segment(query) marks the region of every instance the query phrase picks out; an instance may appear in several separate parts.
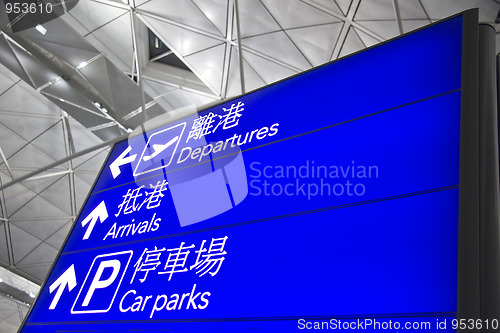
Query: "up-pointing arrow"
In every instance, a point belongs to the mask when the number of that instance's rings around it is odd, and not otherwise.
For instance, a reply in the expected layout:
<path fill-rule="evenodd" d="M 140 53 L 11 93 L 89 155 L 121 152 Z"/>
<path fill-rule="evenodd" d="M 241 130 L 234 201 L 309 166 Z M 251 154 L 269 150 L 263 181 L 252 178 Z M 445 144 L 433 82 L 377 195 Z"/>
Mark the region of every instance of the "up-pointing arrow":
<path fill-rule="evenodd" d="M 129 145 L 128 148 L 123 151 L 109 166 L 113 177 L 115 179 L 121 173 L 120 166 L 130 163 L 132 163 L 135 159 L 137 155 L 136 154 L 126 157 L 125 157 L 132 149 Z"/>
<path fill-rule="evenodd" d="M 83 237 L 83 240 L 88 239 L 98 219 L 99 219 L 102 224 L 108 217 L 108 214 L 105 203 L 103 200 L 81 223 L 84 228 L 88 223 L 89 225 Z"/>
<path fill-rule="evenodd" d="M 57 290 L 48 310 L 53 310 L 57 305 L 58 301 L 59 301 L 66 286 L 69 292 L 77 285 L 76 276 L 75 272 L 74 265 L 71 265 L 49 288 L 50 295 L 56 288 Z"/>

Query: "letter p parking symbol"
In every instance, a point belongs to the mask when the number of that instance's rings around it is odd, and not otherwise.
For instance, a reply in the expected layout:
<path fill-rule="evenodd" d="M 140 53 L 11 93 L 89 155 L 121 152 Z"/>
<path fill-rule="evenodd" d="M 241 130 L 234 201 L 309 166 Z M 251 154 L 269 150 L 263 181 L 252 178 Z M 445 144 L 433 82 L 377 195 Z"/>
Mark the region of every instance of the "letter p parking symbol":
<path fill-rule="evenodd" d="M 102 313 L 110 310 L 123 278 L 133 253 L 132 251 L 126 251 L 96 256 L 93 262 L 71 310 L 71 314 L 82 313 Z"/>

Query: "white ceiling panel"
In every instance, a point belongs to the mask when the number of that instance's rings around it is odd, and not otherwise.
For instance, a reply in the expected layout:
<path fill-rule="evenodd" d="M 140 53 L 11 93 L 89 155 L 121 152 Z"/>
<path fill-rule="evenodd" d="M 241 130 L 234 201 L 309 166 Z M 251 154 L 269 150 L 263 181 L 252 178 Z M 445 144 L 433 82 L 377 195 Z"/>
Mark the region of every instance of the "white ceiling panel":
<path fill-rule="evenodd" d="M 26 144 L 26 140 L 18 135 L 14 130 L 12 130 L 0 123 L 0 148 L 3 152 L 7 159 L 13 154 L 20 149 Z M 4 163 L 3 159 L 0 157 L 0 165 Z"/>
<path fill-rule="evenodd" d="M 107 77 L 108 69 L 107 65 L 107 61 L 103 56 L 95 61 L 80 70 L 80 71 L 93 85 L 97 89 L 99 93 L 105 100 L 108 104 L 113 106 L 115 105 L 111 86 L 111 81 Z"/>
<path fill-rule="evenodd" d="M 32 235 L 36 235 L 38 239 L 44 240 L 50 237 L 62 227 L 69 222 L 69 220 L 63 219 L 55 219 L 45 220 L 35 219 L 37 220 L 23 221 L 12 221 L 11 223 L 20 228 L 26 231 Z"/>
<path fill-rule="evenodd" d="M 66 151 L 66 147 L 63 130 L 62 121 L 48 129 L 34 140 L 31 143 L 42 151 L 48 156 L 52 157 L 53 159 L 58 160 L 63 158 L 67 156 Z M 54 140 L 55 138 L 59 138 L 59 140 Z"/>
<path fill-rule="evenodd" d="M 41 151 L 41 150 L 31 144 L 27 144 L 23 149 L 17 152 L 8 159 L 11 168 L 29 168 L 36 169 L 42 166 L 48 165 L 54 162 L 55 160 Z M 66 168 L 63 166 L 59 166 L 53 169 L 60 171 Z"/>
<path fill-rule="evenodd" d="M 17 81 L 19 81 L 18 77 L 14 75 L 9 75 L 4 72 L 4 71 L 8 72 L 13 73 L 9 71 L 4 67 L 2 66 L 3 71 L 0 71 L 0 95 L 1 95 L 14 85 L 15 85 Z"/>
<path fill-rule="evenodd" d="M 54 247 L 48 244 L 44 243 L 40 243 L 37 247 L 22 259 L 18 264 L 21 268 L 23 265 L 40 264 L 45 263 L 50 264 L 55 258 L 58 252 Z"/>
<path fill-rule="evenodd" d="M 335 1 L 336 0 L 312 0 L 311 2 L 319 5 L 322 7 L 327 8 L 331 11 L 338 13 L 341 16 L 343 16 L 343 12 L 341 8 L 339 7 Z"/>
<path fill-rule="evenodd" d="M 87 34 L 84 38 L 109 59 L 119 68 L 126 73 L 132 73 L 132 66 L 134 62 L 134 57 L 133 50 L 131 49 L 125 52 L 117 52 L 111 49 L 111 45 L 106 42 L 101 40 L 92 34 Z"/>
<path fill-rule="evenodd" d="M 35 216 L 40 218 L 61 217 L 67 217 L 67 213 L 45 199 L 39 196 L 37 196 L 31 200 L 21 209 L 14 214 L 9 217 L 17 219 L 24 219 Z"/>
<path fill-rule="evenodd" d="M 38 265 L 27 266 L 18 269 L 23 273 L 28 275 L 33 281 L 35 281 L 40 284 L 44 281 L 51 266 L 51 264 L 46 263 L 42 263 Z"/>
<path fill-rule="evenodd" d="M 243 46 L 257 51 L 263 54 L 265 54 L 274 59 L 285 63 L 300 70 L 305 70 L 311 67 L 311 65 L 305 57 L 300 52 L 283 30 L 277 32 L 271 33 L 259 36 L 245 38 L 242 42 Z"/>
<path fill-rule="evenodd" d="M 229 99 L 229 97 L 238 95 L 242 93 L 241 88 L 240 70 L 239 59 L 238 54 L 236 48 L 233 47 L 231 59 L 227 89 L 226 95 Z M 256 89 L 265 85 L 265 82 L 249 64 L 244 58 L 243 60 L 244 69 L 243 67 L 245 87 L 246 92 Z"/>
<path fill-rule="evenodd" d="M 372 31 L 385 39 L 390 39 L 399 35 L 399 31 L 397 21 L 394 20 L 390 21 L 367 21 L 359 22 L 360 25 Z"/>
<path fill-rule="evenodd" d="M 340 21 L 335 23 L 296 29 L 291 29 L 287 31 L 288 36 L 292 39 L 295 44 L 315 67 L 316 66 L 324 63 L 330 61 L 334 48 L 343 25 Z"/>
<path fill-rule="evenodd" d="M 16 264 L 18 263 L 41 243 L 40 239 L 22 229 L 10 223 L 10 230 L 12 245 L 14 252 L 14 260 Z"/>
<path fill-rule="evenodd" d="M 144 78 L 143 85 L 144 83 L 144 88 L 147 92 L 152 98 L 156 98 L 160 96 L 170 92 L 176 89 L 178 89 L 178 87 L 173 86 L 158 82 L 153 80 L 145 79 Z"/>
<path fill-rule="evenodd" d="M 102 143 L 102 140 L 87 129 L 83 125 L 77 121 L 73 117 L 69 117 L 69 122 L 76 150 L 77 151 L 83 150 L 96 145 Z"/>
<path fill-rule="evenodd" d="M 148 12 L 160 16 L 178 23 L 215 34 L 221 36 L 225 35 L 217 29 L 217 28 L 198 7 L 190 0 L 179 1 L 175 0 L 163 0 L 159 1 L 150 1 L 136 7 L 141 11 Z M 175 8 L 175 10 L 171 9 Z"/>
<path fill-rule="evenodd" d="M 290 0 L 286 1 L 278 0 L 262 0 L 262 2 L 282 28 L 285 29 L 302 27 L 337 22 L 341 21 L 339 19 L 324 12 L 312 6 L 298 0 Z"/>
<path fill-rule="evenodd" d="M 47 87 L 42 90 L 42 94 L 46 94 L 49 96 L 54 96 L 63 99 L 63 103 L 70 103 L 75 106 L 80 108 L 89 109 L 96 113 L 100 113 L 98 111 L 89 99 L 84 97 L 76 88 L 70 85 L 67 81 L 63 80 L 59 80 L 59 81 Z"/>
<path fill-rule="evenodd" d="M 339 56 L 342 57 L 360 50 L 364 48 L 365 48 L 365 46 L 359 37 L 356 33 L 356 31 L 351 27 L 349 30 L 345 40 L 342 46 Z"/>
<path fill-rule="evenodd" d="M 402 21 L 403 29 L 404 33 L 406 33 L 420 28 L 431 23 L 427 20 L 404 20 Z"/>
<path fill-rule="evenodd" d="M 370 1 L 362 0 L 359 5 L 354 19 L 358 21 L 363 20 L 374 20 L 372 19 L 381 20 L 395 20 L 395 14 L 393 4 L 393 0 L 382 0 Z M 415 3 L 419 2 L 414 0 Z"/>
<path fill-rule="evenodd" d="M 108 154 L 109 149 L 100 149 L 91 153 L 84 155 L 80 158 L 78 160 L 74 159 L 73 164 L 75 171 L 81 171 L 87 173 L 91 173 L 96 174 L 101 168 L 102 163 L 104 162 Z"/>
<path fill-rule="evenodd" d="M 17 56 L 13 50 L 16 47 L 11 44 L 6 40 L 4 35 L 0 35 L 0 62 L 11 71 L 11 77 L 18 82 L 19 78 L 23 80 L 30 85 L 34 85 L 26 72 L 24 68 L 17 57 Z"/>
<path fill-rule="evenodd" d="M 54 126 L 60 122 L 60 120 L 55 118 L 41 118 L 29 117 L 13 114 L 2 114 L 0 121 L 3 125 L 14 131 L 21 137 L 27 141 L 30 141 L 39 136 L 43 133 L 48 129 Z M 0 102 L 1 104 L 1 97 Z"/>
<path fill-rule="evenodd" d="M 365 47 L 369 47 L 379 43 L 379 41 L 371 36 L 362 31 L 355 28 L 353 28 L 353 32 L 360 38 L 363 43 Z"/>
<path fill-rule="evenodd" d="M 35 193 L 40 193 L 48 188 L 62 177 L 64 176 L 60 174 L 55 176 L 51 176 L 50 177 L 51 173 L 41 173 L 38 178 L 29 178 L 18 183 L 13 186 L 21 185 Z M 69 171 L 62 171 L 67 173 Z"/>
<path fill-rule="evenodd" d="M 177 89 L 157 100 L 160 102 L 164 101 L 171 105 L 173 110 L 183 107 L 187 105 L 195 105 L 197 108 L 211 102 L 215 100 L 209 97 L 191 92 L 186 90 L 181 89 Z"/>
<path fill-rule="evenodd" d="M 5 191 L 6 200 L 5 204 L 7 212 L 9 215 L 17 211 L 37 195 L 37 192 L 31 190 L 27 187 L 23 185 L 18 183 L 11 186 Z M 4 183 L 8 178 L 2 173 L 2 180 Z"/>
<path fill-rule="evenodd" d="M 8 302 L 2 302 L 0 301 L 0 312 L 5 313 L 5 312 L 9 313 L 9 315 L 15 311 L 16 313 L 17 311 L 17 307 L 14 303 Z M 0 300 L 3 300 L 3 299 L 0 298 Z M 3 296 L 4 295 L 0 296 L 3 297 Z"/>
<path fill-rule="evenodd" d="M 331 0 L 334 1 L 338 5 L 344 15 L 347 15 L 350 8 L 350 6 L 352 2 L 352 0 Z"/>
<path fill-rule="evenodd" d="M 243 57 L 251 66 L 264 81 L 268 84 L 282 79 L 289 76 L 296 74 L 297 72 L 276 63 L 254 54 L 250 52 L 244 51 L 243 53 Z"/>
<path fill-rule="evenodd" d="M 67 215 L 71 215 L 71 202 L 69 182 L 69 177 L 70 176 L 66 175 L 57 180 L 57 177 L 53 177 L 55 182 L 55 183 L 50 186 L 40 193 L 40 196 L 59 208 L 60 210 L 64 211 Z"/>
<path fill-rule="evenodd" d="M 109 5 L 94 1 L 79 1 L 78 4 L 66 15 L 70 15 L 78 21 L 90 32 L 91 32 L 105 25 L 109 22 L 114 20 L 120 16 L 128 13 L 128 11 L 117 7 Z"/>
<path fill-rule="evenodd" d="M 76 202 L 77 212 L 79 212 L 81 208 L 91 189 L 91 187 L 97 175 L 97 174 L 80 173 L 75 173 L 75 188 L 77 189 L 76 194 Z"/>
<path fill-rule="evenodd" d="M 34 28 L 28 29 L 21 32 L 19 34 L 32 41 L 46 50 L 60 58 L 69 64 L 75 67 L 83 61 L 92 58 L 98 54 L 94 47 L 79 35 L 73 28 L 69 26 L 61 19 L 55 19 L 43 24 L 43 27 L 47 30 L 44 35 L 40 34 L 39 31 Z"/>
<path fill-rule="evenodd" d="M 274 19 L 267 9 L 263 5 L 260 1 L 239 1 L 239 10 L 241 33 L 241 37 L 246 37 L 260 35 L 281 30 L 280 26 Z M 232 39 L 237 39 L 236 29 L 234 26 Z M 232 24 L 234 25 L 234 19 Z"/>
<path fill-rule="evenodd" d="M 57 231 L 51 236 L 47 239 L 44 241 L 55 248 L 59 249 L 64 241 L 72 225 L 72 222 L 68 222 L 64 225 Z"/>
<path fill-rule="evenodd" d="M 24 113 L 34 113 L 42 115 L 49 115 L 53 116 L 59 114 L 59 108 L 37 93 L 29 86 L 24 82 L 20 82 L 0 96 L 0 110 L 15 111 L 22 115 Z"/>
<path fill-rule="evenodd" d="M 226 34 L 227 24 L 227 12 L 228 0 L 193 0 L 193 2 L 213 24 L 223 36 Z"/>
<path fill-rule="evenodd" d="M 9 252 L 7 248 L 7 241 L 5 231 L 5 227 L 4 222 L 0 222 L 0 263 L 3 263 L 3 265 L 7 266 L 10 264 L 9 261 Z M 1 305 L 3 303 L 1 302 L 0 302 Z"/>
<path fill-rule="evenodd" d="M 13 50 L 16 57 L 22 67 L 26 73 L 30 80 L 31 85 L 37 88 L 60 76 L 50 70 L 47 70 L 47 66 L 40 61 L 27 54 L 19 49 L 14 47 Z"/>
<path fill-rule="evenodd" d="M 401 17 L 403 20 L 408 19 L 427 19 L 427 17 L 424 9 L 420 1 L 408 0 L 398 0 L 398 1 Z"/>
<path fill-rule="evenodd" d="M 130 59 L 133 57 L 133 45 L 132 40 L 130 16 L 128 13 L 119 17 L 91 33 L 96 38 L 105 45 L 107 49 L 111 50 L 117 56 L 127 63 L 131 63 Z"/>
<path fill-rule="evenodd" d="M 176 91 L 180 89 L 175 89 L 168 93 L 163 96 L 155 98 L 156 103 L 162 107 L 162 108 L 168 112 L 176 109 L 176 108 L 173 104 L 173 102 L 170 96 L 170 95 L 175 94 Z"/>
<path fill-rule="evenodd" d="M 186 62 L 194 69 L 195 73 L 198 73 L 201 79 L 205 82 L 218 94 L 220 93 L 222 81 L 224 60 L 224 55 L 226 48 L 226 44 L 221 44 L 211 48 L 191 55 L 186 58 Z"/>
<path fill-rule="evenodd" d="M 12 327 L 16 328 L 20 325 L 22 320 L 20 315 L 19 314 L 17 310 L 16 312 L 5 318 L 3 322 L 2 320 L 2 325 L 6 325 L 8 327 Z M 10 332 L 14 332 L 16 331 L 14 328 L 14 330 Z"/>
<path fill-rule="evenodd" d="M 86 173 L 90 172 L 93 173 L 97 173 L 101 168 L 101 166 L 108 154 L 110 148 L 102 148 L 95 151 L 76 158 L 72 160 L 73 168 L 78 171 L 81 171 Z"/>
<path fill-rule="evenodd" d="M 14 83 L 19 81 L 19 77 L 16 75 L 2 64 L 0 62 L 0 72 L 2 76 L 1 77 L 1 81 L 5 81 L 8 85 L 10 81 L 11 82 Z"/>
<path fill-rule="evenodd" d="M 209 48 L 221 43 L 221 40 L 210 37 L 163 21 L 146 15 L 141 15 L 141 18 L 146 25 L 150 27 L 151 30 L 155 32 L 158 37 L 171 49 L 177 52 L 179 55 L 184 56 Z"/>

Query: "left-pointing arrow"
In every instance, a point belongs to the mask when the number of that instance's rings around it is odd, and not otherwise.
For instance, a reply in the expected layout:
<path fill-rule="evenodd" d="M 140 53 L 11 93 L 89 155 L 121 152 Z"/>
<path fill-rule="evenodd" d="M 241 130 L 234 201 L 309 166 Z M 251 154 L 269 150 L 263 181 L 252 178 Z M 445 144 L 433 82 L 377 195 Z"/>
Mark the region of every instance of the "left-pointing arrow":
<path fill-rule="evenodd" d="M 137 155 L 136 154 L 126 157 L 132 149 L 129 145 L 109 166 L 113 177 L 113 179 L 115 179 L 120 175 L 121 171 L 120 166 L 130 163 L 131 163 L 136 160 L 135 159 Z"/>
<path fill-rule="evenodd" d="M 108 217 L 108 214 L 105 203 L 103 200 L 81 223 L 84 228 L 88 223 L 89 225 L 83 237 L 83 240 L 88 239 L 98 219 L 99 219 L 102 224 Z"/>
<path fill-rule="evenodd" d="M 49 290 L 50 295 L 57 289 L 57 291 L 49 307 L 50 310 L 54 309 L 57 305 L 58 301 L 59 301 L 66 286 L 69 292 L 77 285 L 76 276 L 75 272 L 74 265 L 71 265 L 55 282 L 50 285 Z"/>

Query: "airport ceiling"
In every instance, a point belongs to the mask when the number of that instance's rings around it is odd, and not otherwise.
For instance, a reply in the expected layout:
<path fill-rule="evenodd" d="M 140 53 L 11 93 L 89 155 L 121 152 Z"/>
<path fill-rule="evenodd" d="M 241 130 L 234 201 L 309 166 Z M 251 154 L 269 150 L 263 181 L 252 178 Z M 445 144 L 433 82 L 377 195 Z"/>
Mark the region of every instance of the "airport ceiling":
<path fill-rule="evenodd" d="M 0 6 L 0 265 L 31 283 L 42 283 L 109 150 L 103 142 L 117 138 L 138 126 L 144 121 L 186 106 L 201 107 L 260 87 L 324 63 L 344 56 L 470 8 L 480 8 L 480 21 L 495 25 L 500 6 L 497 0 L 132 0 L 81 0 L 75 4 L 71 0 L 50 0 L 60 11 L 71 9 L 58 18 L 41 24 L 42 28 L 19 29 L 28 16 L 12 20 Z M 3 296 L 0 289 L 0 332 L 15 332 L 26 311 L 25 304 Z M 344 84 L 355 85 L 358 77 Z M 500 40 L 497 33 L 497 52 Z M 66 158 L 78 153 L 75 159 Z"/>

